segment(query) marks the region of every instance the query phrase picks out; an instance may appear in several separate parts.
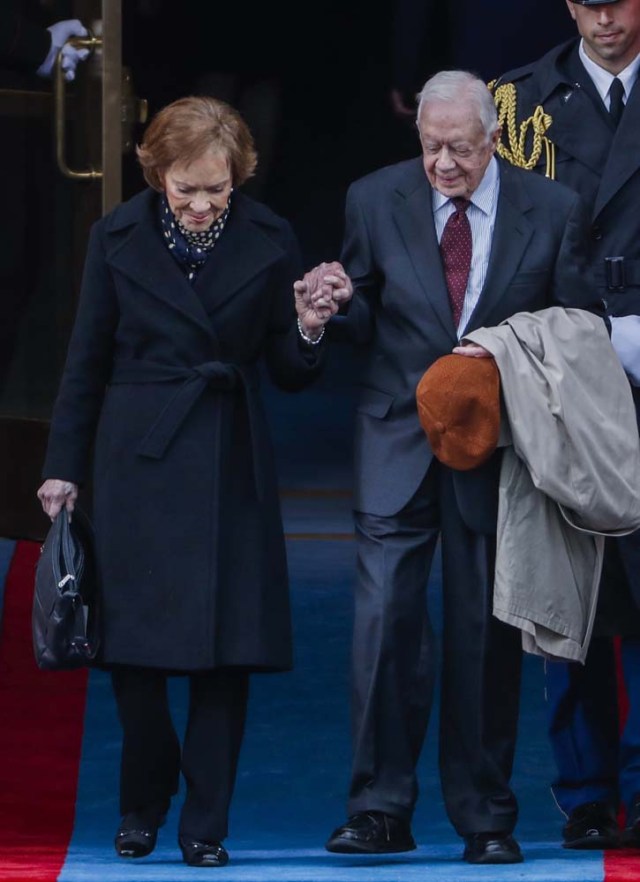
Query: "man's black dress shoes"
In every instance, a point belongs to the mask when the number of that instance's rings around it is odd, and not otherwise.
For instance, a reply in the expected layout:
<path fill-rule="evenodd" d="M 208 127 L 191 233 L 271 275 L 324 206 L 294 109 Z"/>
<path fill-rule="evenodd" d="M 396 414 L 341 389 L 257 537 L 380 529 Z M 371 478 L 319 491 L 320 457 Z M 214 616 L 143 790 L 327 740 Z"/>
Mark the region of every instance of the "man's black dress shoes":
<path fill-rule="evenodd" d="M 627 814 L 626 825 L 621 835 L 621 844 L 626 847 L 631 848 L 640 848 L 640 792 L 634 796 L 632 804 Z"/>
<path fill-rule="evenodd" d="M 348 854 L 361 854 L 365 853 L 376 854 L 403 852 L 414 850 L 416 845 L 411 832 L 409 823 L 379 811 L 358 812 L 348 819 L 347 823 L 337 828 L 332 834 L 325 846 L 329 852 Z"/>
<path fill-rule="evenodd" d="M 158 829 L 164 824 L 169 804 L 157 804 L 138 811 L 129 813 L 124 816 L 116 833 L 114 843 L 116 851 L 121 858 L 138 858 L 147 856 L 154 850 L 157 840 Z"/>
<path fill-rule="evenodd" d="M 493 832 L 489 833 L 478 833 L 464 838 L 465 846 L 463 857 L 466 862 L 473 864 L 509 864 L 522 862 L 523 858 L 519 845 L 511 835 Z"/>
<path fill-rule="evenodd" d="M 563 847 L 570 849 L 611 849 L 620 846 L 620 833 L 616 819 L 612 809 L 606 803 L 597 801 L 580 805 L 572 811 L 562 831 L 563 837 Z"/>
<path fill-rule="evenodd" d="M 226 850 L 219 841 L 214 841 L 208 842 L 197 840 L 189 840 L 180 836 L 179 843 L 183 857 L 184 862 L 190 866 L 199 867 L 220 867 L 225 866 L 228 862 L 229 856 Z"/>

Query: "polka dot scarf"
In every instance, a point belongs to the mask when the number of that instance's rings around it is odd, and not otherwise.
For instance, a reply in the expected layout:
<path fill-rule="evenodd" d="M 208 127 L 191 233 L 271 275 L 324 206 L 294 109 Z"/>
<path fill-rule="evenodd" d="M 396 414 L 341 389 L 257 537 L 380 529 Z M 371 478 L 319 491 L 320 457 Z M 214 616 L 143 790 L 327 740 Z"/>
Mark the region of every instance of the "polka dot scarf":
<path fill-rule="evenodd" d="M 188 280 L 193 284 L 198 274 L 215 245 L 221 234 L 228 218 L 231 202 L 230 198 L 221 216 L 206 230 L 199 232 L 193 232 L 186 229 L 174 215 L 168 203 L 167 196 L 163 194 L 160 201 L 160 218 L 164 240 L 170 252 L 185 274 Z"/>

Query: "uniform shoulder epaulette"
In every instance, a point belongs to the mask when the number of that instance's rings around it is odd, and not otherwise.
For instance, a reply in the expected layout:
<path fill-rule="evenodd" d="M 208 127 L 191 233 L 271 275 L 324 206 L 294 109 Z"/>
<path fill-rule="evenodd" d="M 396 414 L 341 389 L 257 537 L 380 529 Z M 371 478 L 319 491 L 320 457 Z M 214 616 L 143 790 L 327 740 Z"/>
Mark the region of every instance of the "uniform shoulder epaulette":
<path fill-rule="evenodd" d="M 517 83 L 533 70 L 532 66 L 528 65 L 488 83 L 488 87 L 493 96 L 498 115 L 498 122 L 502 129 L 502 135 L 497 147 L 498 155 L 517 167 L 530 170 L 536 167 L 544 149 L 546 156 L 545 176 L 555 180 L 555 144 L 545 135 L 553 120 L 540 103 L 535 107 L 532 114 L 518 123 L 517 105 L 518 99 Z"/>

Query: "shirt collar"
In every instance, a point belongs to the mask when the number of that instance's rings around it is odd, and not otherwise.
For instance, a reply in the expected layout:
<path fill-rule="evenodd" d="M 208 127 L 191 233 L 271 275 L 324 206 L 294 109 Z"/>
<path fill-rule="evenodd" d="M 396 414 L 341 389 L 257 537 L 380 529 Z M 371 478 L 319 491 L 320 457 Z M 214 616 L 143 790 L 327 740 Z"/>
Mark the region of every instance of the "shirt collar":
<path fill-rule="evenodd" d="M 485 214 L 489 216 L 493 213 L 498 195 L 499 183 L 499 174 L 497 160 L 493 155 L 478 186 L 469 199 L 471 203 Z M 451 202 L 450 198 L 444 195 L 434 188 L 433 191 L 433 209 L 435 213 L 444 206 Z"/>
<path fill-rule="evenodd" d="M 580 40 L 579 52 L 580 59 L 592 80 L 602 100 L 606 102 L 611 84 L 615 76 L 623 83 L 625 103 L 638 76 L 640 65 L 640 54 L 635 57 L 626 68 L 616 75 L 610 73 L 591 59 L 587 54 L 584 48 L 584 40 Z"/>

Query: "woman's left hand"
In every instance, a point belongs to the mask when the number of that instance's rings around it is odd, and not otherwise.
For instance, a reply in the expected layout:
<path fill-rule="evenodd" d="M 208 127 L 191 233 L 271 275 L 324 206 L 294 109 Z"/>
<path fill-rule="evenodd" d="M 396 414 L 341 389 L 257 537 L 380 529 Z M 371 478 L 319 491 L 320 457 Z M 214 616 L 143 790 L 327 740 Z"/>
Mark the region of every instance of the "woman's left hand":
<path fill-rule="evenodd" d="M 74 483 L 67 481 L 56 479 L 47 479 L 38 490 L 37 495 L 45 512 L 53 521 L 62 508 L 66 508 L 67 512 L 71 515 L 78 495 L 78 486 Z"/>

